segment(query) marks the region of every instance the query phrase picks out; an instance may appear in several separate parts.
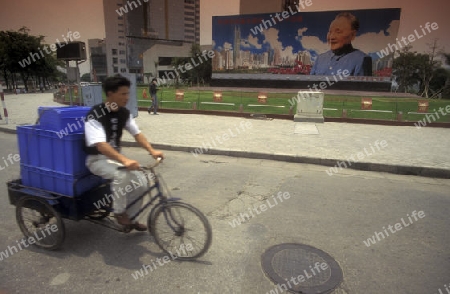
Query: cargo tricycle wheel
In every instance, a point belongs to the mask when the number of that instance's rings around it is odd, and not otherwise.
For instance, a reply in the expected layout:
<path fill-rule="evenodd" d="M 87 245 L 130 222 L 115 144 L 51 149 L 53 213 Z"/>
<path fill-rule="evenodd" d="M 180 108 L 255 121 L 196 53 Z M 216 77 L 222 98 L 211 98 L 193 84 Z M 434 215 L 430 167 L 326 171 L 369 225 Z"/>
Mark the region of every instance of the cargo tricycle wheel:
<path fill-rule="evenodd" d="M 208 220 L 201 211 L 191 205 L 180 202 L 169 202 L 161 205 L 153 214 L 149 215 L 148 222 L 148 226 L 155 239 L 158 246 L 164 251 L 172 256 L 176 255 L 179 260 L 192 260 L 200 257 L 204 255 L 210 247 L 212 239 L 212 230 Z"/>
<path fill-rule="evenodd" d="M 39 247 L 51 250 L 59 248 L 63 243 L 65 235 L 65 228 L 61 217 L 57 211 L 43 199 L 36 197 L 24 197 L 16 204 L 16 220 L 22 232 L 26 237 L 24 242 L 28 244 L 33 244 Z"/>

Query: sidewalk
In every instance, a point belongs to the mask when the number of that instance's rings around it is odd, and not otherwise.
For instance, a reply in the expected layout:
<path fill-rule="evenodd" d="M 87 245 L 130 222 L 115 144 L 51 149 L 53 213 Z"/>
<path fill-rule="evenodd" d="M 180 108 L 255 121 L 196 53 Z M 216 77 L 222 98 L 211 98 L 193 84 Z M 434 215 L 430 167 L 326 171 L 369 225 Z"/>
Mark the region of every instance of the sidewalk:
<path fill-rule="evenodd" d="M 159 115 L 150 115 L 146 112 L 140 111 L 136 120 L 141 129 L 154 147 L 167 150 L 191 152 L 202 161 L 202 153 L 274 160 L 324 165 L 324 171 L 331 175 L 347 167 L 363 170 L 446 178 L 450 178 L 450 153 L 448 149 L 450 145 L 450 131 L 446 128 L 425 128 L 335 123 L 314 124 L 298 123 L 287 120 L 261 120 L 257 119 L 203 115 L 163 113 Z M 57 106 L 51 93 L 34 94 L 6 95 L 5 100 L 9 115 L 9 124 L 4 126 L 4 120 L 0 120 L 0 131 L 15 133 L 16 125 L 36 123 L 37 117 L 37 107 L 42 106 Z M 136 146 L 132 137 L 126 132 L 123 137 L 124 146 Z"/>

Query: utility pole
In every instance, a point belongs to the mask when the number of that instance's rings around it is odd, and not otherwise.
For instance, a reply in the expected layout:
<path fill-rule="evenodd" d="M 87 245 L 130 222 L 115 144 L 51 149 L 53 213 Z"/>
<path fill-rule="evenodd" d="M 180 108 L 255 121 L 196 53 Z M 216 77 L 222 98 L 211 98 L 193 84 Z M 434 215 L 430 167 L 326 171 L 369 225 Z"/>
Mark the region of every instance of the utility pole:
<path fill-rule="evenodd" d="M 67 84 L 69 89 L 70 105 L 71 106 L 73 106 L 73 100 L 71 88 L 70 86 L 69 73 L 70 64 L 68 63 L 71 61 L 67 60 L 66 61 L 66 68 Z"/>

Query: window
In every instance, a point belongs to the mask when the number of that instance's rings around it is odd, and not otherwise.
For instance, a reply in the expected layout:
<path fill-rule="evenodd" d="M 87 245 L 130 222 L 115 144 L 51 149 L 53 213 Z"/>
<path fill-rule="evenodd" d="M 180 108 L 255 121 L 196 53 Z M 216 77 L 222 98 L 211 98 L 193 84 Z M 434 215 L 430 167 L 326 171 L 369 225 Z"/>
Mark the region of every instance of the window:
<path fill-rule="evenodd" d="M 113 58 L 113 64 L 117 64 L 118 62 L 118 58 Z"/>
<path fill-rule="evenodd" d="M 124 59 L 120 59 L 120 63 L 123 64 L 127 63 L 126 62 L 126 60 Z"/>
<path fill-rule="evenodd" d="M 122 73 L 126 73 L 126 68 L 121 68 L 120 72 Z"/>
<path fill-rule="evenodd" d="M 126 54 L 125 50 L 120 50 L 119 53 L 121 55 L 125 55 Z"/>
<path fill-rule="evenodd" d="M 118 73 L 118 67 L 113 67 L 113 69 L 114 73 Z"/>
<path fill-rule="evenodd" d="M 192 28 L 194 28 L 194 24 L 185 24 L 185 27 Z"/>
<path fill-rule="evenodd" d="M 172 63 L 173 57 L 159 57 L 158 60 L 158 65 L 163 66 L 170 66 Z"/>
<path fill-rule="evenodd" d="M 125 37 L 124 36 L 120 36 L 117 38 L 121 39 L 125 39 Z"/>
<path fill-rule="evenodd" d="M 118 33 L 124 33 L 124 31 L 122 30 L 118 30 Z"/>
<path fill-rule="evenodd" d="M 112 49 L 112 55 L 117 55 L 117 49 Z"/>

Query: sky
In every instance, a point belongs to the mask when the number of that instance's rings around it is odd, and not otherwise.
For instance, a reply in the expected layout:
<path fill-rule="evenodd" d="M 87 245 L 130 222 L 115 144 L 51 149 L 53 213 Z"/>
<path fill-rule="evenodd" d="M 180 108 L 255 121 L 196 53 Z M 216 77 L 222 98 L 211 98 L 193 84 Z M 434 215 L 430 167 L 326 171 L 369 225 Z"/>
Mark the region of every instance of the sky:
<path fill-rule="evenodd" d="M 80 36 L 79 40 L 87 43 L 87 39 L 105 37 L 102 0 L 2 0 L 0 7 L 0 30 L 16 30 L 23 26 L 28 27 L 32 35 L 44 35 L 47 43 L 55 43 L 57 39 L 62 40 L 62 34 L 66 35 L 68 30 L 75 32 L 79 32 Z M 379 0 L 375 1 L 345 0 L 336 1 L 324 0 L 312 0 L 312 6 L 306 7 L 305 12 L 312 11 L 347 10 L 377 8 L 402 8 L 398 37 L 406 37 L 428 22 L 435 22 L 439 25 L 438 29 L 418 40 L 413 43 L 413 50 L 420 52 L 427 52 L 427 44 L 438 38 L 440 46 L 444 48 L 446 52 L 450 52 L 450 4 L 450 0 Z M 235 15 L 239 13 L 239 0 L 201 0 L 201 26 L 200 45 L 212 45 L 212 16 Z M 81 74 L 90 71 L 87 62 L 80 66 Z"/>

